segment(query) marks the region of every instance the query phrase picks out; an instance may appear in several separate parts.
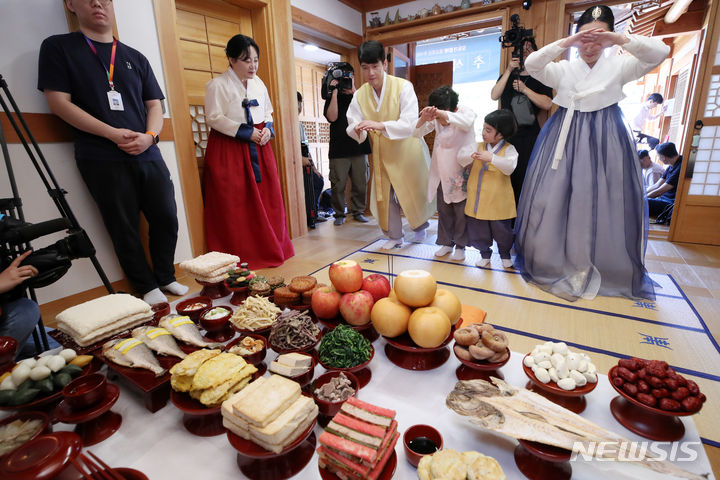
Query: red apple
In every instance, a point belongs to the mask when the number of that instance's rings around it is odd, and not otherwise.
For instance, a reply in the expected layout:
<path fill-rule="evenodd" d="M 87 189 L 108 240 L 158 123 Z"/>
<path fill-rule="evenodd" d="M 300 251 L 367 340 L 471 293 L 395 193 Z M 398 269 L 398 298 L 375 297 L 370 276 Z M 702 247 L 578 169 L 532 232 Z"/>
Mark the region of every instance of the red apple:
<path fill-rule="evenodd" d="M 387 278 L 380 274 L 371 274 L 364 278 L 361 289 L 370 292 L 375 302 L 382 298 L 386 297 L 389 295 L 391 288 L 390 284 Z"/>
<path fill-rule="evenodd" d="M 355 292 L 346 293 L 341 297 L 339 310 L 342 316 L 347 323 L 354 326 L 366 325 L 370 321 L 372 308 L 375 303 L 371 294 L 364 290 L 359 290 Z"/>
<path fill-rule="evenodd" d="M 328 285 L 317 289 L 313 293 L 311 299 L 311 308 L 317 317 L 323 319 L 330 319 L 334 318 L 338 315 L 340 306 L 341 294 Z"/>
<path fill-rule="evenodd" d="M 354 292 L 360 290 L 363 281 L 362 270 L 360 266 L 354 260 L 340 260 L 332 264 L 329 269 L 329 278 L 334 287 L 340 292 L 345 293 Z"/>

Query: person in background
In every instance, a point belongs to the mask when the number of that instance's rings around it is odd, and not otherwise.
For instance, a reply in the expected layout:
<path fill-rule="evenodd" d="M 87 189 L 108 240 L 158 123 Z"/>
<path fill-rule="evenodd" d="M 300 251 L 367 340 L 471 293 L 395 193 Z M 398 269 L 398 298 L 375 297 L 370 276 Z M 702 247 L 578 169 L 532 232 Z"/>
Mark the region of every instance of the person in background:
<path fill-rule="evenodd" d="M 658 93 L 652 93 L 648 95 L 645 103 L 641 107 L 639 112 L 633 119 L 633 129 L 638 132 L 638 140 L 645 138 L 650 149 L 654 149 L 659 143 L 659 139 L 642 133 L 644 130 L 646 122 L 655 120 L 659 117 L 663 116 L 667 109 L 667 105 L 663 105 L 662 109 L 657 114 L 652 114 L 651 111 L 663 103 L 664 99 L 662 95 Z"/>
<path fill-rule="evenodd" d="M 518 203 L 529 160 L 536 140 L 541 129 L 539 117 L 545 118 L 552 106 L 552 89 L 529 75 L 525 69 L 520 71 L 521 59 L 524 67 L 524 59 L 531 53 L 538 50 L 533 37 L 524 39 L 523 48 L 521 54 L 524 58 L 512 57 L 506 69 L 491 90 L 491 99 L 496 100 L 500 99 L 500 108 L 512 111 L 517 123 L 517 133 L 506 140 L 514 146 L 518 153 L 518 164 L 510 176 L 514 193 L 515 202 Z"/>
<path fill-rule="evenodd" d="M 207 124 L 211 127 L 205 157 L 204 190 L 205 200 L 204 213 L 206 238 L 209 249 L 236 255 L 253 268 L 262 268 L 278 266 L 295 253 L 288 234 L 285 211 L 274 153 L 269 140 L 274 134 L 272 118 L 273 108 L 265 85 L 257 75 L 260 49 L 252 38 L 239 34 L 228 40 L 225 52 L 229 62 L 228 70 L 212 79 L 206 86 L 205 109 Z"/>
<path fill-rule="evenodd" d="M 359 88 L 354 95 L 347 112 L 348 126 L 345 132 L 360 144 L 369 136 L 373 154 L 373 173 L 371 197 L 371 210 L 383 232 L 388 238 L 381 248 L 390 249 L 403 245 L 403 234 L 401 212 L 405 215 L 414 233 L 411 242 L 421 242 L 425 237 L 429 219 L 436 210 L 435 202 L 427 203 L 426 196 L 430 156 L 425 141 L 412 136 L 418 117 L 418 103 L 412 84 L 406 80 L 386 74 L 387 62 L 383 45 L 376 41 L 366 41 L 358 48 L 358 57 L 366 83 Z"/>
<path fill-rule="evenodd" d="M 662 176 L 665 170 L 665 168 L 652 160 L 648 150 L 640 150 L 638 153 L 639 162 L 642 169 L 643 181 L 644 188 L 647 190 L 650 186 L 654 185 Z"/>
<path fill-rule="evenodd" d="M 111 0 L 65 0 L 66 8 L 78 18 L 79 31 L 49 37 L 42 42 L 39 55 L 38 89 L 43 91 L 51 111 L 75 128 L 75 159 L 81 175 L 99 209 L 121 266 L 136 291 L 150 304 L 167 302 L 164 292 L 183 296 L 189 288 L 175 281 L 174 259 L 178 233 L 178 224 L 174 190 L 170 174 L 157 145 L 163 124 L 163 115 L 161 101 L 164 97 L 147 59 L 139 52 L 113 38 L 114 10 Z M 152 266 L 148 263 L 139 232 L 139 217 L 141 211 L 149 223 L 149 247 Z"/>
<path fill-rule="evenodd" d="M 487 267 L 490 263 L 493 241 L 497 242 L 499 254 L 504 268 L 511 268 L 513 264 L 510 253 L 513 245 L 512 221 L 516 215 L 516 209 L 510 176 L 517 163 L 518 153 L 514 146 L 505 140 L 513 135 L 517 128 L 513 113 L 509 110 L 497 110 L 485 116 L 482 133 L 483 141 L 468 150 L 465 146 L 459 153 L 461 158 L 472 161 L 472 168 L 467 183 L 467 198 L 465 209 L 467 220 L 469 243 L 480 251 L 481 257 L 475 264 L 479 267 Z"/>
<path fill-rule="evenodd" d="M 325 100 L 324 115 L 330 124 L 330 136 L 328 157 L 330 162 L 329 179 L 331 183 L 332 207 L 334 211 L 334 225 L 339 226 L 345 222 L 346 186 L 349 178 L 351 184 L 349 212 L 356 221 L 364 223 L 369 222 L 364 213 L 366 206 L 367 183 L 369 175 L 368 155 L 371 151 L 370 143 L 367 137 L 360 145 L 345 132 L 348 125 L 347 111 L 355 91 L 354 80 L 353 76 L 352 88 L 340 91 L 337 79 L 330 80 L 331 95 Z M 344 64 L 347 69 L 352 72 L 352 65 Z"/>
<path fill-rule="evenodd" d="M 305 129 L 303 123 L 299 122 L 302 161 L 304 183 L 306 187 L 305 195 L 306 199 L 306 204 L 311 206 L 306 212 L 308 228 L 315 229 L 315 223 L 321 223 L 328 220 L 323 216 L 319 215 L 319 199 L 323 189 L 324 183 L 322 175 L 317 169 L 310 155 L 309 144 Z M 298 108 L 298 116 L 303 111 L 303 99 L 302 95 L 298 90 L 297 94 Z"/>
<path fill-rule="evenodd" d="M 18 358 L 40 319 L 40 310 L 38 304 L 31 299 L 22 297 L 10 293 L 26 280 L 38 274 L 37 270 L 31 265 L 19 265 L 33 251 L 27 251 L 14 259 L 0 274 L 0 336 L 9 336 L 17 340 L 18 344 L 16 358 Z"/>
<path fill-rule="evenodd" d="M 468 241 L 466 223 L 465 206 L 467 194 L 464 188 L 464 168 L 472 162 L 469 157 L 462 163 L 457 153 L 463 147 L 475 148 L 476 144 L 474 130 L 475 113 L 467 107 L 458 106 L 459 96 L 450 86 L 440 86 L 429 95 L 428 104 L 421 112 L 413 135 L 421 138 L 434 130 L 436 132 L 433 148 L 428 182 L 427 197 L 430 203 L 437 197 L 438 223 L 438 233 L 436 243 L 441 246 L 435 253 L 438 258 L 450 254 L 450 260 L 461 261 L 465 260 L 465 247 Z"/>
<path fill-rule="evenodd" d="M 658 66 L 668 56 L 670 49 L 661 39 L 616 33 L 614 15 L 609 7 L 601 5 L 588 8 L 579 18 L 576 33 L 544 47 L 528 56 L 525 64 L 530 75 L 557 91 L 553 101 L 560 107 L 544 125 L 536 142 L 521 194 L 515 228 L 515 266 L 527 281 L 566 300 L 591 299 L 598 295 L 654 299 L 654 289 L 644 265 L 647 214 L 639 162 L 632 135 L 617 103 L 623 96 L 622 85 L 643 76 Z M 572 47 L 578 48 L 578 57 L 571 60 L 553 61 Z M 605 48 L 622 47 L 626 55 L 605 54 Z"/>
<path fill-rule="evenodd" d="M 682 163 L 682 157 L 678 153 L 675 144 L 669 142 L 660 144 L 656 147 L 656 151 L 660 159 L 667 167 L 659 180 L 647 188 L 647 195 L 650 217 L 657 217 L 674 204 Z"/>

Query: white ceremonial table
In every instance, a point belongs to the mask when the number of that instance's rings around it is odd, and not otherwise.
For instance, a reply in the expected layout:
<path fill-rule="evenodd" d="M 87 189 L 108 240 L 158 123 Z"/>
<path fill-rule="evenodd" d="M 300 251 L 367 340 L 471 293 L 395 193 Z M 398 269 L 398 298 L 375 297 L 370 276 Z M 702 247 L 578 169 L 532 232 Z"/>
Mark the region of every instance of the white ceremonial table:
<path fill-rule="evenodd" d="M 144 408 L 142 396 L 120 381 L 121 394 L 112 411 L 123 415 L 122 426 L 113 436 L 89 449 L 111 466 L 136 468 L 153 480 L 227 479 L 244 478 L 236 463 L 236 451 L 229 443 L 226 436 L 201 437 L 190 434 L 182 425 L 183 413 L 170 402 L 154 414 Z M 359 391 L 358 398 L 371 403 L 396 410 L 400 438 L 396 446 L 397 468 L 393 478 L 408 480 L 417 479 L 416 470 L 407 462 L 401 436 L 407 428 L 415 424 L 430 424 L 442 433 L 445 447 L 460 451 L 475 450 L 497 459 L 508 479 L 525 479 L 516 466 L 513 455 L 517 441 L 483 429 L 470 423 L 468 418 L 458 415 L 445 406 L 445 399 L 457 381 L 455 371 L 460 362 L 453 355 L 439 368 L 428 371 L 409 371 L 393 365 L 384 353 L 385 340 L 381 338 L 374 342 L 375 356 L 369 366 L 373 374 L 370 383 Z M 617 395 L 610 385 L 606 376 L 600 375 L 598 387 L 587 396 L 587 408 L 581 415 L 632 440 L 648 441 L 628 431 L 613 418 L 608 404 Z M 619 465 L 615 462 L 571 461 L 574 479 L 664 478 L 643 467 Z M 690 447 L 698 453 L 694 462 L 677 462 L 680 467 L 698 474 L 707 473 L 713 478 L 709 462 L 691 417 L 681 417 L 687 431 L 682 441 L 696 442 Z M 524 387 L 528 380 L 522 369 L 522 354 L 513 353 L 509 362 L 500 370 L 511 385 Z M 294 479 L 320 479 L 316 453 L 302 471 Z M 72 430 L 74 425 L 56 424 L 53 431 Z M 318 437 L 323 430 L 317 424 L 314 431 Z M 274 352 L 268 352 L 266 363 L 274 358 Z M 323 372 L 323 367 L 316 366 L 316 376 Z"/>

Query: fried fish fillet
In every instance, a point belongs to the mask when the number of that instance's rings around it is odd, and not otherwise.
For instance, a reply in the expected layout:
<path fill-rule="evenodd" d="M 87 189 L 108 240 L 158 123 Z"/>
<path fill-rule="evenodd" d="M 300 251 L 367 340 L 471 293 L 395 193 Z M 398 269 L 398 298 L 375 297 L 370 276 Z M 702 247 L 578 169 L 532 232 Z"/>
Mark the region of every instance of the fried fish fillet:
<path fill-rule="evenodd" d="M 170 370 L 170 372 L 173 376 L 178 375 L 184 375 L 192 377 L 200 366 L 206 361 L 221 354 L 221 350 L 216 349 L 210 350 L 203 349 L 193 352 L 180 362 L 173 366 Z"/>

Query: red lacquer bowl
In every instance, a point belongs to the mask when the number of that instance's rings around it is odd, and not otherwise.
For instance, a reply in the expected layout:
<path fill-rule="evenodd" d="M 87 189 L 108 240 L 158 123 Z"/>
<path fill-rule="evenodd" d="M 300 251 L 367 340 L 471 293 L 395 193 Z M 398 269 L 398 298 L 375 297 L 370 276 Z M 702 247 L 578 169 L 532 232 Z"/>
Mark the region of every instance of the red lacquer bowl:
<path fill-rule="evenodd" d="M 455 351 L 455 349 L 453 346 L 453 352 L 458 360 L 464 365 L 468 367 L 476 370 L 487 371 L 491 371 L 496 370 L 507 364 L 510 358 L 511 353 L 508 347 L 506 350 L 509 356 L 503 361 L 499 362 L 491 362 L 479 360 L 474 360 L 470 361 L 459 357 Z"/>
<path fill-rule="evenodd" d="M 322 331 L 320 330 L 314 342 L 305 346 L 301 348 L 281 348 L 273 344 L 270 340 L 270 335 L 268 336 L 268 340 L 273 351 L 281 354 L 295 352 L 309 352 L 315 348 L 319 343 L 322 337 Z M 272 328 L 271 331 L 272 334 Z"/>
<path fill-rule="evenodd" d="M 107 380 L 104 374 L 98 373 L 82 376 L 75 379 L 65 386 L 62 392 L 64 398 L 68 405 L 74 409 L 80 410 L 88 408 L 98 403 L 104 398 L 107 386 Z"/>
<path fill-rule="evenodd" d="M 356 392 L 350 396 L 356 395 L 360 388 L 359 381 L 355 375 L 350 372 L 343 372 L 335 370 L 327 372 L 321 375 L 312 383 L 311 390 L 313 397 L 313 399 L 318 407 L 320 414 L 331 417 L 338 413 L 345 400 L 342 400 L 335 402 L 328 401 L 320 398 L 315 394 L 315 390 L 330 382 L 333 378 L 337 377 L 341 374 L 343 374 L 347 377 L 355 391 Z"/>
<path fill-rule="evenodd" d="M 437 446 L 437 450 L 443 449 L 443 436 L 433 427 L 428 425 L 418 424 L 410 427 L 406 430 L 403 436 L 403 444 L 408 462 L 414 466 L 417 467 L 421 459 L 426 455 L 430 455 L 435 452 L 423 454 L 415 451 L 410 447 L 410 442 L 420 437 L 424 437 L 429 439 Z"/>
<path fill-rule="evenodd" d="M 318 363 L 324 368 L 329 371 L 335 371 L 356 372 L 363 369 L 367 367 L 372 360 L 374 356 L 375 350 L 373 345 L 371 343 L 370 348 L 371 348 L 370 357 L 364 362 L 358 365 L 351 367 L 335 367 L 324 363 L 320 360 L 318 354 Z"/>
<path fill-rule="evenodd" d="M 6 418 L 0 421 L 0 428 L 17 420 L 25 421 L 34 420 L 40 420 L 41 425 L 37 432 L 27 439 L 26 443 L 36 438 L 42 434 L 47 434 L 52 432 L 52 426 L 50 423 L 50 419 L 48 415 L 42 412 L 34 411 L 27 411 L 25 412 L 21 412 Z M 1 459 L 10 454 L 18 448 L 22 447 L 22 445 L 18 445 L 15 449 L 9 451 L 4 455 L 0 455 L 0 459 Z"/>
<path fill-rule="evenodd" d="M 0 366 L 11 363 L 14 359 L 18 348 L 18 343 L 16 339 L 12 337 L 8 336 L 0 336 Z"/>
<path fill-rule="evenodd" d="M 211 306 L 202 311 L 199 316 L 199 323 L 207 332 L 219 332 L 226 328 L 233 313 L 232 308 L 225 306 Z M 221 309 L 225 311 L 225 314 L 217 318 L 208 318 L 205 316 L 215 309 Z"/>
<path fill-rule="evenodd" d="M 229 351 L 232 347 L 240 343 L 244 337 L 250 337 L 256 340 L 259 340 L 263 342 L 263 348 L 257 352 L 247 355 L 241 355 L 246 362 L 253 365 L 258 365 L 265 359 L 267 351 L 267 344 L 268 342 L 266 338 L 260 335 L 254 334 L 243 334 L 238 337 L 227 344 L 224 349 L 225 351 Z"/>
<path fill-rule="evenodd" d="M 165 316 L 169 314 L 171 310 L 169 303 L 165 302 L 161 302 L 163 303 L 153 304 L 151 307 L 152 311 L 154 312 L 153 319 L 156 323 Z"/>
<path fill-rule="evenodd" d="M 82 448 L 82 442 L 80 436 L 72 432 L 62 431 L 36 437 L 0 460 L 0 478 L 7 480 L 48 480 L 54 478 L 63 471 L 80 452 Z"/>
<path fill-rule="evenodd" d="M 618 367 L 614 365 L 608 373 L 608 378 L 612 387 L 625 399 L 636 406 L 640 407 L 644 410 L 660 415 L 677 417 L 680 416 L 688 416 L 696 414 L 702 409 L 702 405 L 697 409 L 693 411 L 671 411 L 649 406 L 628 395 L 625 391 L 618 387 L 612 382 L 613 374 Z"/>
<path fill-rule="evenodd" d="M 179 302 L 176 306 L 176 310 L 178 314 L 190 317 L 193 322 L 198 323 L 200 313 L 207 308 L 212 306 L 212 299 L 205 296 L 198 296 Z M 195 308 L 188 308 L 193 307 Z"/>

